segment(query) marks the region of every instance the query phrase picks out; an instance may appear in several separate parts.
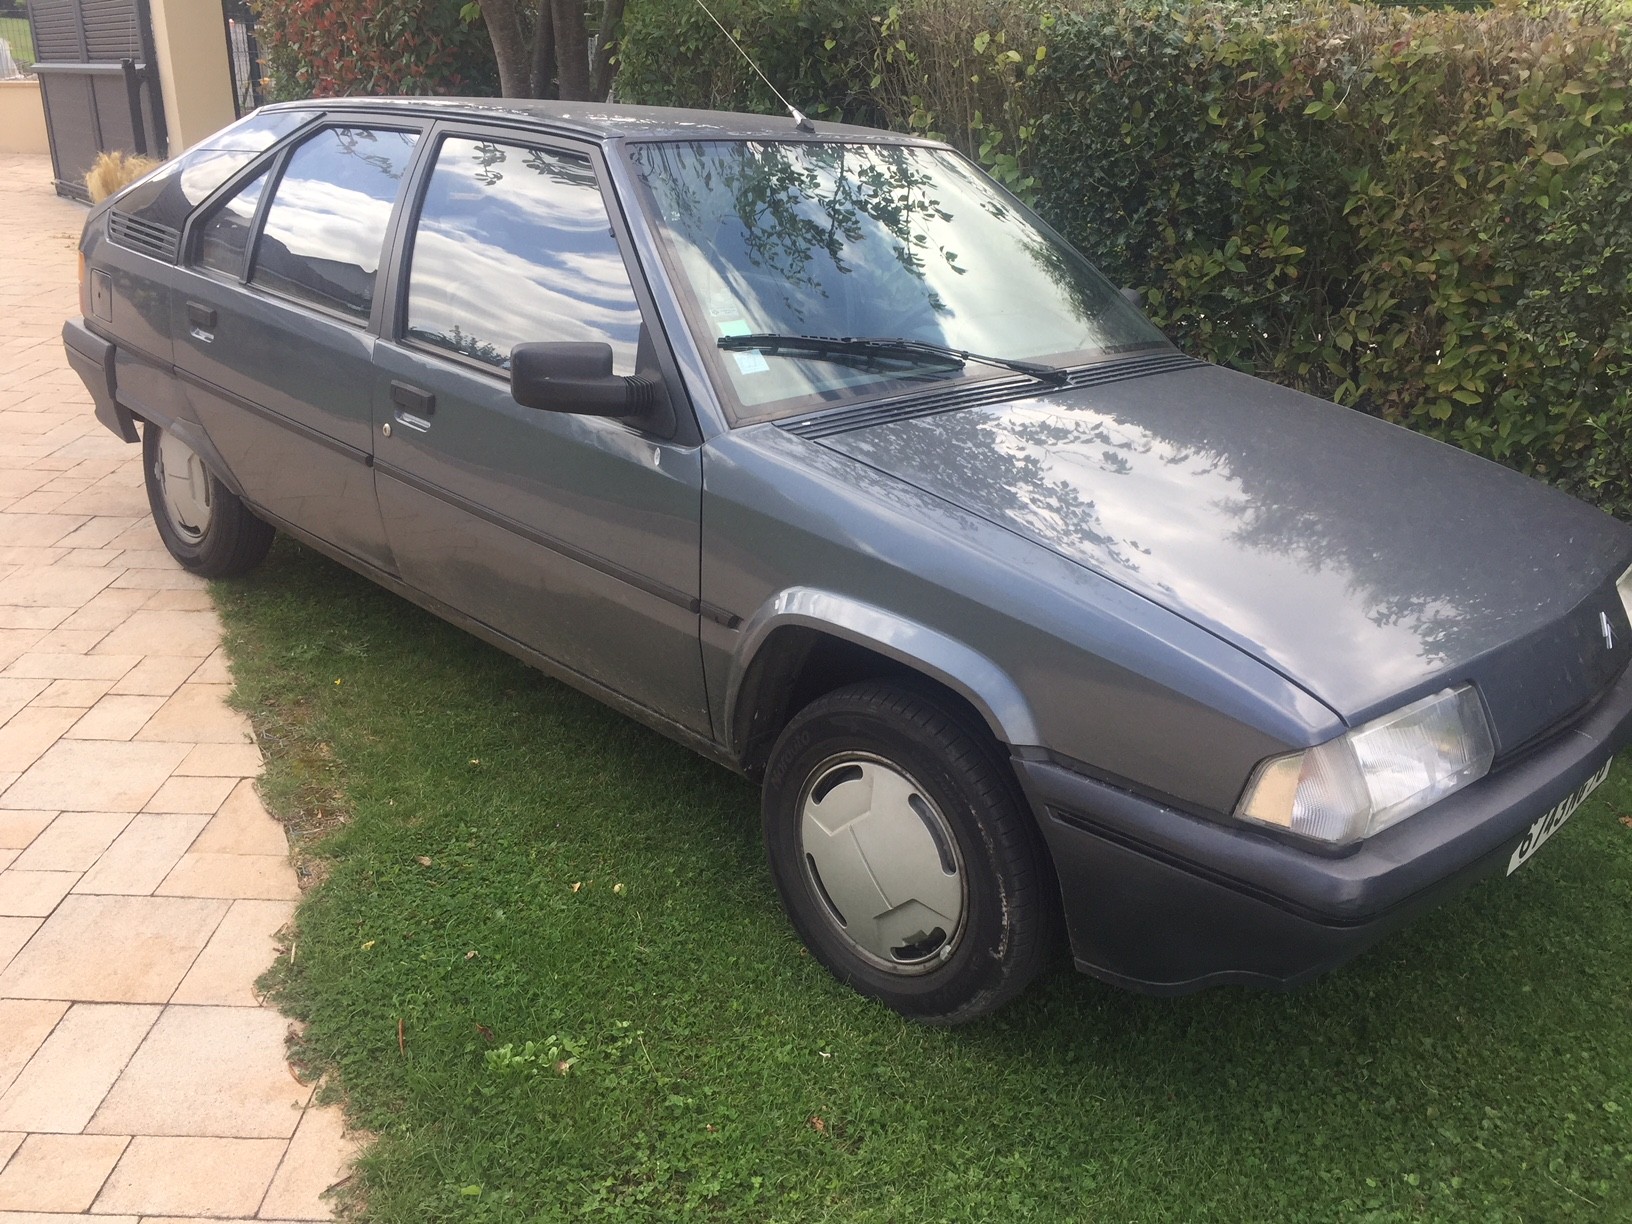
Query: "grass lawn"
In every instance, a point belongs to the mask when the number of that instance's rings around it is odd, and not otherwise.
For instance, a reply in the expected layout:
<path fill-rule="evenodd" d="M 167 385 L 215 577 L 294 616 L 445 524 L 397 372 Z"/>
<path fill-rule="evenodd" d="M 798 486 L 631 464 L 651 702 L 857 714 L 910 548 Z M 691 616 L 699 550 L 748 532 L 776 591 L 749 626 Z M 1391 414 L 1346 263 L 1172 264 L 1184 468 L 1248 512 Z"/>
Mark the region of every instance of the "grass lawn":
<path fill-rule="evenodd" d="M 842 989 L 802 951 L 782 917 L 761 855 L 754 788 L 283 539 L 251 579 L 217 585 L 240 694 L 269 752 L 268 801 L 308 835 L 309 865 L 328 878 L 304 902 L 293 960 L 275 970 L 285 1007 L 309 1020 L 304 1057 L 335 1075 L 356 1122 L 381 1136 L 356 1183 L 371 1221 L 432 1222 L 571 1218 L 884 1221 L 1538 1221 L 1632 1219 L 1632 829 L 1618 819 L 1632 804 L 1621 773 L 1517 876 L 1488 882 L 1348 967 L 1290 996 L 1225 990 L 1170 1001 L 1131 996 L 1062 968 L 995 1018 L 952 1032 L 916 1027 Z"/>

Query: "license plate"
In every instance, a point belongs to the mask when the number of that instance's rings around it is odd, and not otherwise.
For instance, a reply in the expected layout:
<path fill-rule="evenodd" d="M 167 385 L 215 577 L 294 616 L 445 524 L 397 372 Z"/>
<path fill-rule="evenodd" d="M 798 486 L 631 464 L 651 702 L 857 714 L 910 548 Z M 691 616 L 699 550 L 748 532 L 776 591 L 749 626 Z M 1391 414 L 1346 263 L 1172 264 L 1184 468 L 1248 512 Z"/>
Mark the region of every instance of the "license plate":
<path fill-rule="evenodd" d="M 1565 824 L 1586 799 L 1608 776 L 1612 763 L 1612 758 L 1569 796 L 1533 822 L 1512 853 L 1507 869 L 1509 876 L 1526 862 L 1555 832 Z"/>

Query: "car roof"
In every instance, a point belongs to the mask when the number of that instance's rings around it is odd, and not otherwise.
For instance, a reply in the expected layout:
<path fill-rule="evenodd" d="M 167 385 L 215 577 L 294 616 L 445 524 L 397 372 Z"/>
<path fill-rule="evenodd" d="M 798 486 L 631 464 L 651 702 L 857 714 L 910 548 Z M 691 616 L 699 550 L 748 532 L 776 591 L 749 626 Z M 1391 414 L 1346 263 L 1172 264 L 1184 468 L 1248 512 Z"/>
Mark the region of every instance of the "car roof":
<path fill-rule="evenodd" d="M 479 97 L 321 98 L 267 106 L 266 111 L 321 109 L 332 114 L 350 110 L 405 112 L 445 119 L 462 118 L 493 120 L 547 128 L 557 132 L 569 132 L 599 140 L 629 139 L 650 140 L 705 139 L 788 140 L 823 138 L 898 144 L 935 144 L 922 138 L 854 125 L 809 121 L 809 130 L 799 129 L 791 116 L 598 103 Z"/>

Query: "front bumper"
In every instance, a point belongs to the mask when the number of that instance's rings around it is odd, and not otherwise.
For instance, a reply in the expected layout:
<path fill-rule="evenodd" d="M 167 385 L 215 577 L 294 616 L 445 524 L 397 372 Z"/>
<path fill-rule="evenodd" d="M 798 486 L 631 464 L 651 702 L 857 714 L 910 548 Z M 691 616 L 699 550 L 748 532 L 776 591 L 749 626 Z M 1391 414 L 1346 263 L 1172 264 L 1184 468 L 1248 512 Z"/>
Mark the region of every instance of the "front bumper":
<path fill-rule="evenodd" d="M 1627 670 L 1580 721 L 1534 752 L 1341 855 L 1324 856 L 1246 828 L 1185 814 L 1049 762 L 1021 760 L 1015 762 L 1049 845 L 1059 878 L 1077 967 L 1116 984 L 1156 993 L 1176 994 L 1233 982 L 1285 989 L 1347 961 L 1392 930 L 1485 875 L 1505 870 L 1534 822 L 1588 781 L 1632 736 L 1632 670 Z"/>

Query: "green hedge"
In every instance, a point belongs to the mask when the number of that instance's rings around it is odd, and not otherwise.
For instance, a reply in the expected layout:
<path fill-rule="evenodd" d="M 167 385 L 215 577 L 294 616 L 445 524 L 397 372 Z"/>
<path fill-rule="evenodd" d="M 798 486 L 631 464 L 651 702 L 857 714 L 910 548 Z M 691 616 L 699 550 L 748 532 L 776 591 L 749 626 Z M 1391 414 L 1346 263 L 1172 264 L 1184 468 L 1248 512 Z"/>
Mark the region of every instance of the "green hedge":
<path fill-rule="evenodd" d="M 1021 4 L 958 0 L 908 0 L 903 4 L 743 0 L 715 10 L 791 99 L 812 113 L 946 135 L 1030 199 L 1113 277 L 1143 289 L 1151 315 L 1191 352 L 1363 408 L 1546 478 L 1625 517 L 1632 517 L 1632 30 L 1627 5 L 1586 3 L 1436 12 L 1330 3 L 1252 5 L 1151 0 Z M 776 110 L 774 100 L 689 0 L 632 5 L 617 93 L 624 100 Z"/>
<path fill-rule="evenodd" d="M 497 70 L 486 28 L 480 20 L 465 22 L 460 13 L 463 0 L 250 0 L 257 19 L 256 32 L 268 78 L 269 96 L 276 100 L 349 95 L 421 94 L 496 94 Z"/>

